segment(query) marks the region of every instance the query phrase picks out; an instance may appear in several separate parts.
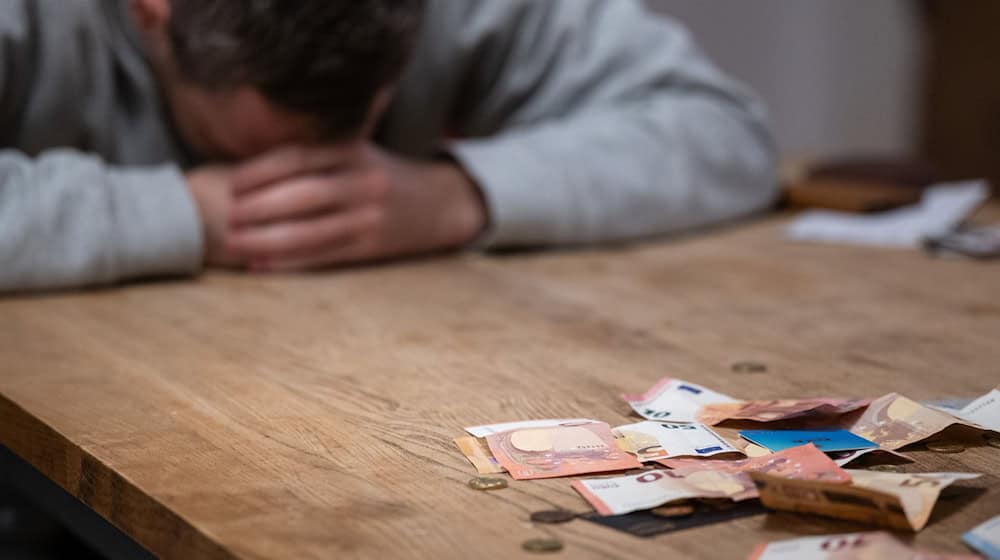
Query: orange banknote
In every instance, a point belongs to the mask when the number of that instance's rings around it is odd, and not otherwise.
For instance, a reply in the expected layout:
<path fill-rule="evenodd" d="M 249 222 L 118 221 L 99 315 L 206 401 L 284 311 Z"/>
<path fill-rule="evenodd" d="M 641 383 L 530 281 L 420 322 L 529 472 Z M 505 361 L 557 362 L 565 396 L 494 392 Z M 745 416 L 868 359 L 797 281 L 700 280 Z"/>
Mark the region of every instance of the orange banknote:
<path fill-rule="evenodd" d="M 732 473 L 753 472 L 761 472 L 792 479 L 815 480 L 846 483 L 851 481 L 851 476 L 811 443 L 762 456 L 738 460 L 691 459 L 680 458 L 676 459 L 661 459 L 656 462 L 673 469 L 682 470 L 708 470 Z"/>
<path fill-rule="evenodd" d="M 619 447 L 609 425 L 605 423 L 592 422 L 548 427 L 515 429 L 487 436 L 487 443 L 496 460 L 516 479 L 531 479 L 559 477 L 598 472 L 617 471 L 641 467 L 641 463 L 632 455 L 628 454 Z"/>

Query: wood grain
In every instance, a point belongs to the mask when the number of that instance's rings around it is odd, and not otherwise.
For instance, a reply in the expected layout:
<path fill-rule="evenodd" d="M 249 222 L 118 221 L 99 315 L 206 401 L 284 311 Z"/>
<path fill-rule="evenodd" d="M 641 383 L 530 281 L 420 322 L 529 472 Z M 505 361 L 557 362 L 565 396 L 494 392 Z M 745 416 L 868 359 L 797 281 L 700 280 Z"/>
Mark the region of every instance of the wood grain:
<path fill-rule="evenodd" d="M 895 390 L 917 399 L 980 395 L 1000 382 L 1000 264 L 931 258 L 919 252 L 792 243 L 781 236 L 782 217 L 684 239 L 586 251 L 506 256 L 466 256 L 305 276 L 274 277 L 210 274 L 195 282 L 149 284 L 78 294 L 0 300 L 0 441 L 161 558 L 517 558 L 524 539 L 552 534 L 566 541 L 566 558 L 744 558 L 757 542 L 810 534 L 863 530 L 862 525 L 775 513 L 644 540 L 581 521 L 553 527 L 531 526 L 529 512 L 555 506 L 589 510 L 564 479 L 513 482 L 508 490 L 480 494 L 464 486 L 474 471 L 451 442 L 466 425 L 531 418 L 591 416 L 616 424 L 635 420 L 618 394 L 644 390 L 662 375 L 682 377 L 739 397 L 876 396 Z M 961 552 L 960 533 L 1000 512 L 1000 450 L 977 446 L 954 456 L 914 450 L 912 471 L 977 471 L 988 475 L 971 485 L 987 489 L 940 503 L 928 528 L 912 539 L 923 548 Z M 763 361 L 767 374 L 733 374 L 729 365 L 738 360 Z M 1000 207 L 993 206 L 985 218 L 1000 219 Z"/>

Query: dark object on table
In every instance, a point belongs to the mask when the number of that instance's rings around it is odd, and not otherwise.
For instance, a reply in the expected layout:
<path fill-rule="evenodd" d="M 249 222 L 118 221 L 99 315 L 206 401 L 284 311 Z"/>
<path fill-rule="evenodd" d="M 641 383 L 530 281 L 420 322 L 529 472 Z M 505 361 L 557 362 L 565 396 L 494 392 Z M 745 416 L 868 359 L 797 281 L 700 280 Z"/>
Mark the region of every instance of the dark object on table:
<path fill-rule="evenodd" d="M 660 534 L 722 522 L 765 513 L 766 509 L 756 500 L 737 503 L 729 509 L 721 509 L 705 504 L 698 503 L 693 514 L 679 517 L 667 517 L 656 515 L 647 511 L 640 511 L 622 515 L 610 516 L 602 516 L 596 513 L 585 514 L 580 517 L 589 521 L 641 537 L 649 537 Z"/>
<path fill-rule="evenodd" d="M 860 213 L 882 211 L 918 202 L 926 187 L 938 182 L 941 178 L 933 166 L 921 161 L 876 159 L 872 158 L 855 158 L 809 164 L 797 177 L 790 178 L 784 186 L 785 203 L 792 208 L 817 208 Z"/>

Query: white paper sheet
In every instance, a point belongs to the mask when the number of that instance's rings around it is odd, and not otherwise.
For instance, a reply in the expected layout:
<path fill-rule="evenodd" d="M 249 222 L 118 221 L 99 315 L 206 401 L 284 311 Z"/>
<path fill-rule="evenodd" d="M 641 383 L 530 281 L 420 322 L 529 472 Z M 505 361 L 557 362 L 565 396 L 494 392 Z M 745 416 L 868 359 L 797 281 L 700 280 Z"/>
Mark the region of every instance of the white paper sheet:
<path fill-rule="evenodd" d="M 865 215 L 828 211 L 811 211 L 803 214 L 787 227 L 787 235 L 794 240 L 813 241 L 885 247 L 918 247 L 924 238 L 944 234 L 954 229 L 958 225 L 989 196 L 989 188 L 984 180 L 937 184 L 927 190 L 918 204 L 872 215 Z"/>

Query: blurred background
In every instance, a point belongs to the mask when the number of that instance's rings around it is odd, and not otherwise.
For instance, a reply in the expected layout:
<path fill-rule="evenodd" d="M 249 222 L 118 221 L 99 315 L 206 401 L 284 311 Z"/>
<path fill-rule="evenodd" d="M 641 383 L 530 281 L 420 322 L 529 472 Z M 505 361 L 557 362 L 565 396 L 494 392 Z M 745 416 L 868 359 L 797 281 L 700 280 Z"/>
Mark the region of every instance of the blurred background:
<path fill-rule="evenodd" d="M 995 185 L 1000 184 L 1000 69 L 995 61 L 1000 53 L 1000 2 L 993 0 L 878 0 L 858 3 L 839 0 L 809 0 L 790 2 L 783 0 L 646 0 L 649 7 L 686 23 L 699 43 L 722 68 L 752 86 L 766 100 L 779 147 L 786 161 L 839 159 L 858 156 L 912 160 L 932 166 L 938 178 L 990 177 Z"/>

